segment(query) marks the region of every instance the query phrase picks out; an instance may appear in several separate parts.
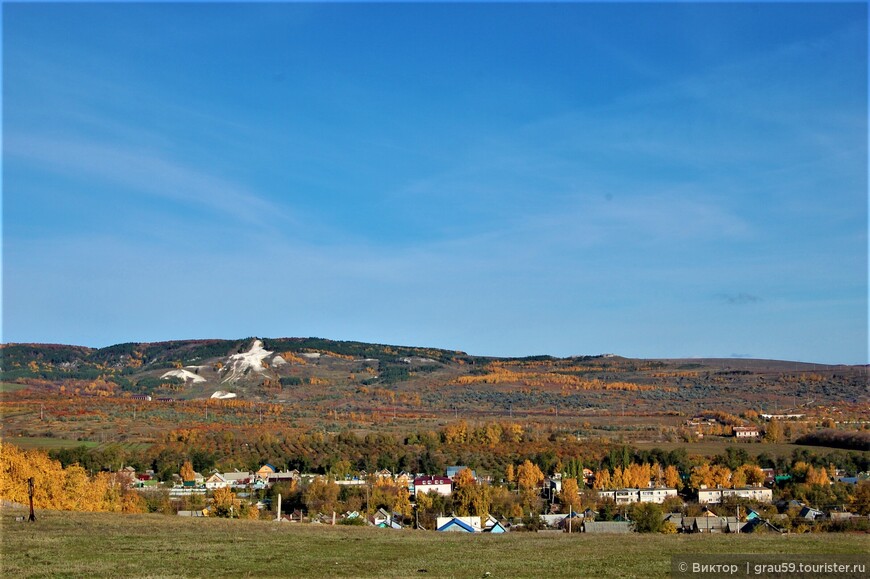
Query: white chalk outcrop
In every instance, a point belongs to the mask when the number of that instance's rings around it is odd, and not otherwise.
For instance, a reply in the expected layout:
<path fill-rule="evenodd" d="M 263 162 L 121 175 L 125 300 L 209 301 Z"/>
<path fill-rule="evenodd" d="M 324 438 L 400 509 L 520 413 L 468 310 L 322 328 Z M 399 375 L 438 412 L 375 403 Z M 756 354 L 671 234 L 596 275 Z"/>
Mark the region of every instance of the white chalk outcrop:
<path fill-rule="evenodd" d="M 185 381 L 185 382 L 189 380 L 195 383 L 201 382 L 205 382 L 207 380 L 199 375 L 187 370 L 183 369 L 177 369 L 166 372 L 160 377 L 162 378 L 175 377 L 180 378 Z"/>
<path fill-rule="evenodd" d="M 253 371 L 261 374 L 265 373 L 266 367 L 264 367 L 263 362 L 267 357 L 271 356 L 274 352 L 265 350 L 262 340 L 254 340 L 249 351 L 229 356 L 227 363 L 221 370 L 221 372 L 226 372 L 226 376 L 221 383 L 232 382 L 241 378 L 249 371 Z"/>

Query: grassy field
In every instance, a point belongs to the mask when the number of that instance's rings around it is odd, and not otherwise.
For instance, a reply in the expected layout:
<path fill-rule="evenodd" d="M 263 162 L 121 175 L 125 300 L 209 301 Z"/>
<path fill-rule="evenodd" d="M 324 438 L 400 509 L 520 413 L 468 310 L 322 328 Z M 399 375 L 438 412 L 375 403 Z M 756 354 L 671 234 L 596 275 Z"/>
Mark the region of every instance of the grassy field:
<path fill-rule="evenodd" d="M 0 382 L 0 393 L 11 392 L 26 388 L 27 386 L 22 384 L 18 384 L 5 382 Z"/>
<path fill-rule="evenodd" d="M 112 446 L 117 446 L 132 452 L 140 451 L 148 448 L 151 443 L 129 442 L 110 442 L 104 443 L 92 441 L 85 441 L 46 437 L 19 437 L 7 437 L 2 439 L 24 450 L 33 449 L 49 450 L 67 448 L 75 448 L 80 446 L 84 446 L 88 448 L 100 449 Z"/>
<path fill-rule="evenodd" d="M 48 451 L 46 450 L 65 448 L 74 448 L 80 446 L 86 446 L 90 448 L 96 447 L 100 443 L 89 441 L 82 441 L 44 437 L 10 437 L 3 440 L 23 449 L 32 449 L 37 448 Z"/>
<path fill-rule="evenodd" d="M 2 575 L 10 577 L 285 577 L 289 576 L 396 577 L 667 577 L 670 572 L 670 558 L 674 555 L 729 553 L 803 554 L 866 553 L 870 547 L 869 535 L 651 535 L 569 535 L 561 533 L 512 533 L 505 535 L 471 535 L 417 531 L 394 531 L 370 528 L 315 526 L 252 521 L 179 518 L 161 515 L 133 515 L 39 512 L 36 524 L 14 522 L 14 517 L 25 511 L 2 509 Z"/>

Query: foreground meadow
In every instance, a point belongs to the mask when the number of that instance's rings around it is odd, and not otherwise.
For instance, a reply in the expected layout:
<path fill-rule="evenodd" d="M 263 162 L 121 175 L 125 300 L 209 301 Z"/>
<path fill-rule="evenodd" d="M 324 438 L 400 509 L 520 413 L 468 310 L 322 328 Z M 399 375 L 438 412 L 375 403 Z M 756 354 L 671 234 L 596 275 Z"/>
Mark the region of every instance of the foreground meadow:
<path fill-rule="evenodd" d="M 245 576 L 272 577 L 302 576 L 385 577 L 530 577 L 553 576 L 576 577 L 668 577 L 671 555 L 726 553 L 804 554 L 865 553 L 870 549 L 870 536 L 853 534 L 795 535 L 724 535 L 702 536 L 630 535 L 612 536 L 553 533 L 515 533 L 504 535 L 477 535 L 275 523 L 260 521 L 179 518 L 160 515 L 123 515 L 38 511 L 36 524 L 15 522 L 23 511 L 2 510 L 2 575 L 8 577 L 213 577 Z"/>

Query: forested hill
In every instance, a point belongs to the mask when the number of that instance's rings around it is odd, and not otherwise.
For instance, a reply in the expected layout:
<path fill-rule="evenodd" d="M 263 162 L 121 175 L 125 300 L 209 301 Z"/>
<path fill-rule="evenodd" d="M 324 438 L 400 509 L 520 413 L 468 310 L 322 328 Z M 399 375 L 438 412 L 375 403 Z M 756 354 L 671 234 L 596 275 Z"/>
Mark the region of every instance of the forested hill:
<path fill-rule="evenodd" d="M 577 414 L 628 406 L 634 412 L 691 412 L 712 406 L 724 410 L 773 410 L 829 404 L 867 404 L 867 368 L 854 366 L 828 366 L 762 360 L 722 359 L 639 360 L 610 355 L 555 357 L 498 358 L 474 356 L 459 351 L 311 338 L 246 338 L 234 340 L 186 340 L 152 343 L 125 343 L 98 349 L 70 345 L 10 344 L 0 346 L 1 381 L 68 393 L 119 397 L 134 394 L 189 399 L 232 397 L 251 401 L 296 404 L 312 409 L 354 411 L 386 406 L 411 412 L 471 410 L 478 413 L 504 413 L 521 408 L 529 412 Z"/>

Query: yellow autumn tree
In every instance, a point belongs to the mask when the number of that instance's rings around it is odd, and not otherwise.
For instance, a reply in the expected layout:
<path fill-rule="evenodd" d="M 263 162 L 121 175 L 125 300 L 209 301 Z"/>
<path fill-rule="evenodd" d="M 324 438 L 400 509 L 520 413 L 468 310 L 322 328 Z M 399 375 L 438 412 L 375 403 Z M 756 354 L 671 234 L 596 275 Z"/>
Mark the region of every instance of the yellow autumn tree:
<path fill-rule="evenodd" d="M 212 502 L 212 512 L 214 516 L 221 517 L 239 517 L 241 514 L 241 502 L 237 497 L 235 493 L 228 488 L 223 487 L 215 490 Z"/>
<path fill-rule="evenodd" d="M 827 473 L 827 470 L 823 467 L 816 469 L 812 466 L 809 466 L 806 475 L 806 483 L 813 485 L 826 485 L 830 483 L 830 480 Z"/>
<path fill-rule="evenodd" d="M 545 478 L 543 473 L 538 466 L 527 459 L 517 468 L 517 479 L 519 487 L 524 491 L 534 490 Z"/>
<path fill-rule="evenodd" d="M 628 488 L 647 488 L 652 478 L 652 467 L 647 463 L 641 464 L 633 463 L 624 469 L 622 474 L 624 486 Z"/>
<path fill-rule="evenodd" d="M 616 466 L 613 471 L 611 478 L 611 488 L 619 489 L 627 487 L 625 481 L 624 473 L 622 467 Z"/>
<path fill-rule="evenodd" d="M 537 491 L 537 487 L 544 479 L 544 475 L 538 466 L 527 459 L 517 468 L 517 480 L 521 493 L 523 504 L 531 510 L 536 510 L 539 502 L 539 497 Z"/>
<path fill-rule="evenodd" d="M 754 465 L 744 465 L 747 484 L 753 486 L 759 486 L 763 484 L 765 480 L 765 475 L 761 467 Z"/>
<path fill-rule="evenodd" d="M 747 483 L 746 478 L 746 470 L 743 465 L 738 468 L 732 472 L 730 484 L 731 488 L 740 488 L 746 486 Z"/>
<path fill-rule="evenodd" d="M 487 516 L 490 508 L 490 499 L 488 489 L 478 484 L 470 470 L 466 468 L 459 472 L 454 478 L 455 489 L 453 493 L 453 503 L 457 513 L 461 516 Z"/>
<path fill-rule="evenodd" d="M 581 508 L 580 490 L 576 479 L 572 478 L 568 478 L 562 480 L 562 488 L 559 497 L 560 502 L 565 508 L 570 507 L 575 510 Z"/>
<path fill-rule="evenodd" d="M 681 489 L 683 485 L 679 470 L 673 465 L 669 465 L 664 469 L 663 473 L 665 485 L 669 488 Z"/>
<path fill-rule="evenodd" d="M 410 494 L 407 487 L 402 486 L 398 488 L 393 505 L 393 511 L 401 513 L 403 517 L 410 517 L 413 511 L 410 500 Z"/>
<path fill-rule="evenodd" d="M 27 504 L 29 500 L 29 489 L 28 480 L 33 477 L 34 485 L 34 507 L 38 509 L 97 511 L 120 510 L 120 505 L 117 499 L 119 490 L 111 485 L 111 475 L 103 472 L 92 478 L 80 465 L 72 465 L 64 470 L 59 462 L 51 459 L 43 451 L 35 450 L 24 451 L 11 444 L 0 442 L 0 498 L 21 504 Z"/>
<path fill-rule="evenodd" d="M 609 470 L 605 468 L 601 468 L 595 475 L 593 486 L 594 490 L 604 490 L 608 489 L 613 488 L 612 481 Z"/>
<path fill-rule="evenodd" d="M 694 467 L 690 475 L 689 481 L 691 488 L 695 489 L 706 488 L 714 486 L 711 466 L 707 463 Z"/>
<path fill-rule="evenodd" d="M 443 434 L 444 442 L 448 444 L 457 443 L 466 443 L 468 436 L 468 428 L 467 423 L 463 420 L 449 424 L 445 428 Z"/>
<path fill-rule="evenodd" d="M 185 460 L 180 470 L 180 475 L 183 481 L 188 482 L 194 481 L 196 477 L 195 472 L 191 463 L 189 460 Z"/>
<path fill-rule="evenodd" d="M 731 470 L 724 466 L 718 465 L 712 467 L 711 472 L 712 482 L 713 482 L 712 486 L 717 487 L 727 488 L 731 486 Z"/>

